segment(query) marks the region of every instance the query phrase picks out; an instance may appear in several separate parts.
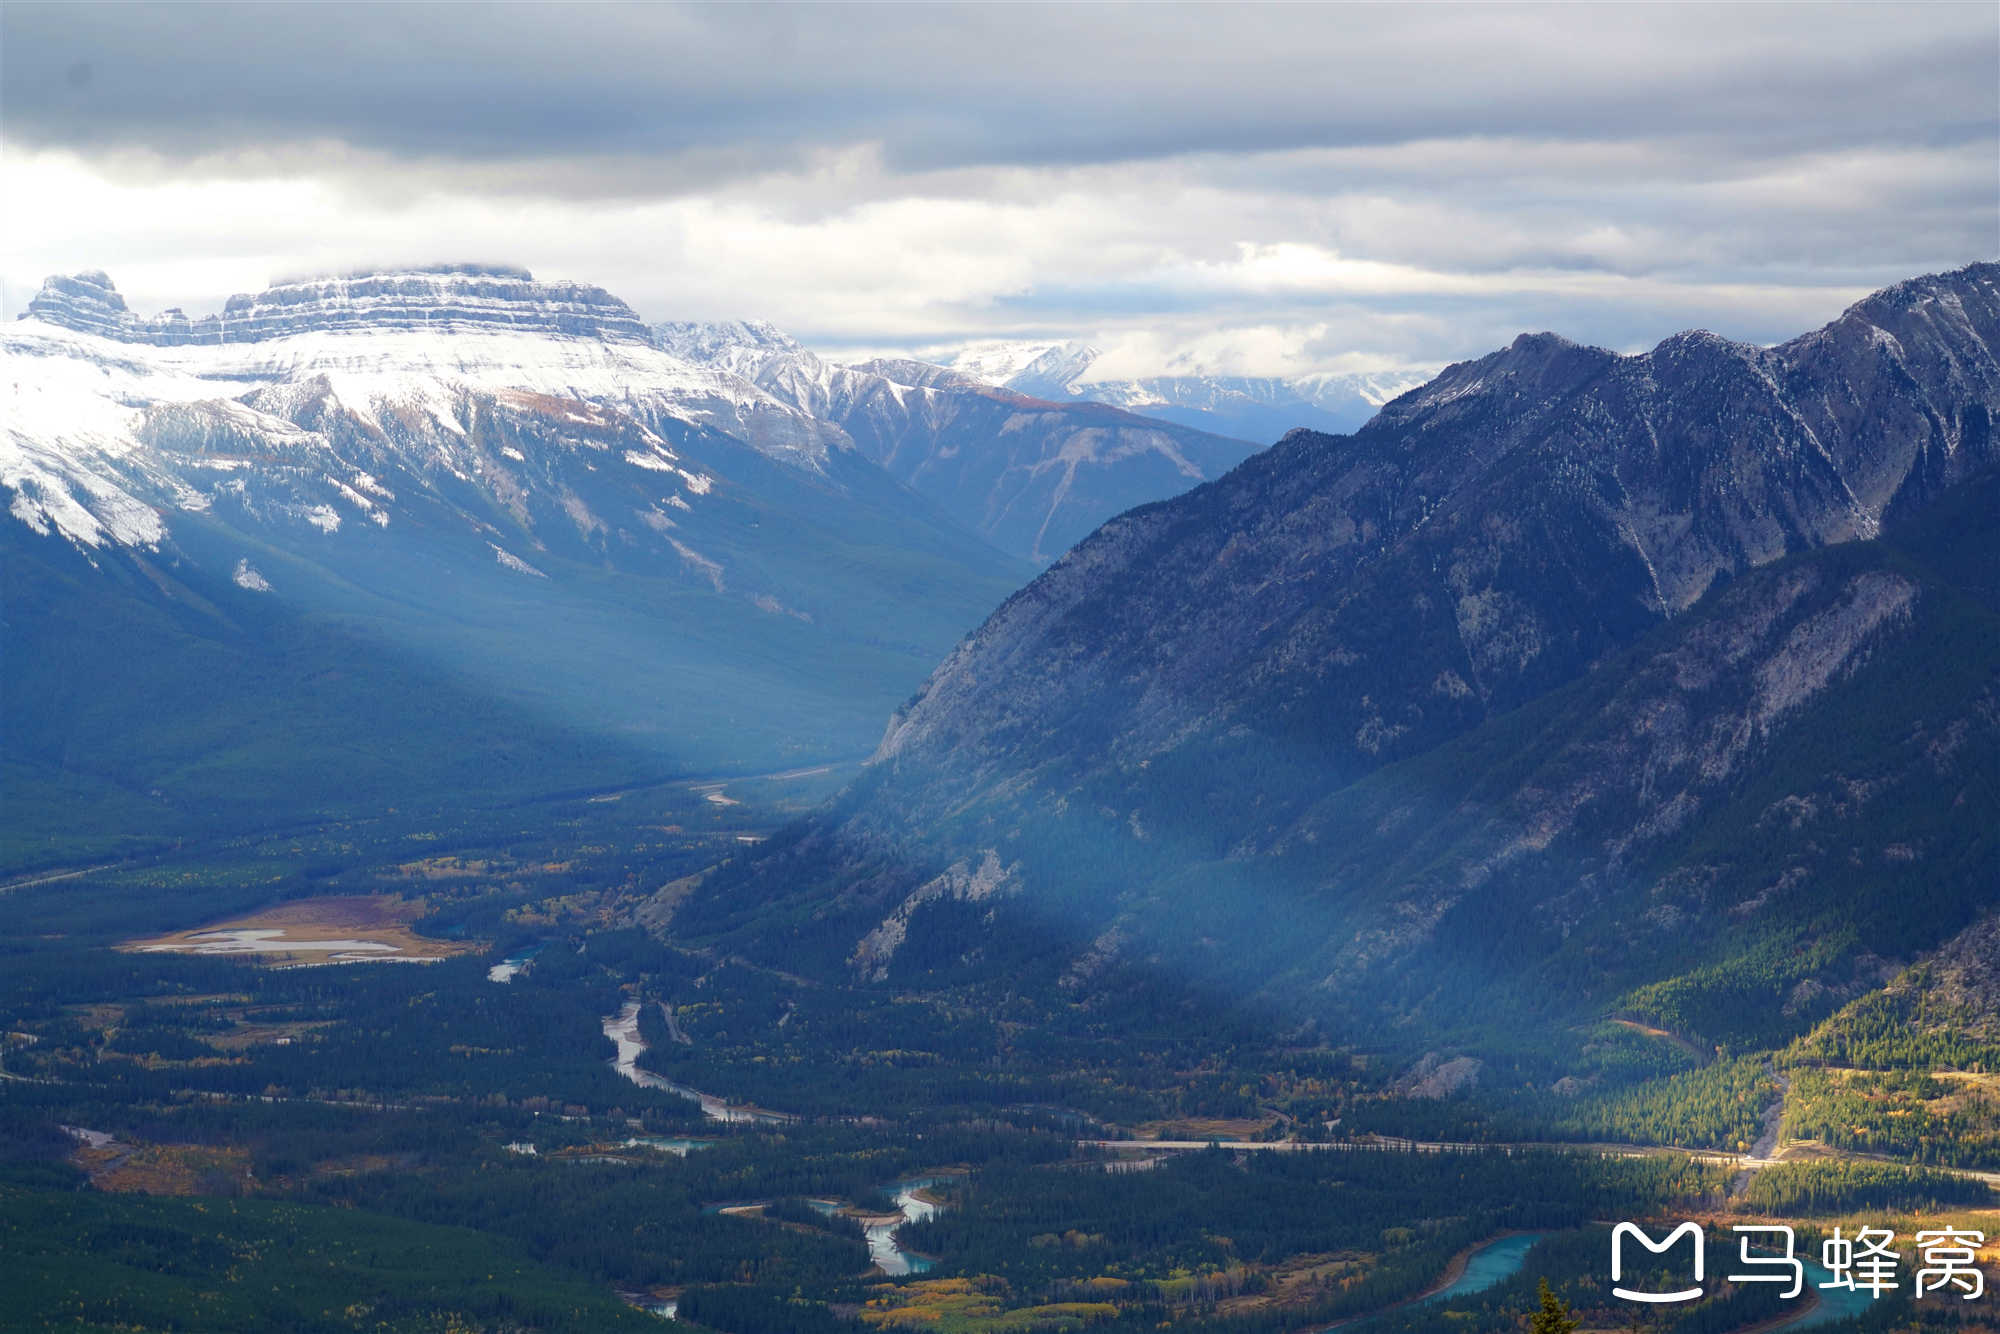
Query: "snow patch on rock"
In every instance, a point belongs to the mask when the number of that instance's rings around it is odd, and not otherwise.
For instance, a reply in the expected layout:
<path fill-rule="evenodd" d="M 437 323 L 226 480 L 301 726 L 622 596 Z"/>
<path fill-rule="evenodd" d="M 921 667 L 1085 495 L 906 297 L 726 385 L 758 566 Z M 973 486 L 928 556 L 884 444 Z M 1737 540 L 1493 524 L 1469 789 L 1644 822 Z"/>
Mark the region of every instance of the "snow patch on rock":
<path fill-rule="evenodd" d="M 498 563 L 504 567 L 515 572 L 546 579 L 547 575 L 542 571 L 496 544 L 489 542 L 489 546 L 492 550 Z"/>

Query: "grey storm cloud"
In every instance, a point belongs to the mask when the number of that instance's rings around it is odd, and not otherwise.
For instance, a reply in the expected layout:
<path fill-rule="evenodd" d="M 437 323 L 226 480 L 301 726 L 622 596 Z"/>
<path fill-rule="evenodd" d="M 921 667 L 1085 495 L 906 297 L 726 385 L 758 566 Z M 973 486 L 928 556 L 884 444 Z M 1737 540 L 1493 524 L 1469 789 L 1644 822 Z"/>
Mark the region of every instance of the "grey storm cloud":
<path fill-rule="evenodd" d="M 971 165 L 1093 163 L 1175 155 L 1401 143 L 1470 134 L 1495 139 L 1697 138 L 1712 155 L 1961 138 L 1993 133 L 1996 24 L 1992 5 L 1817 9 L 1799 6 L 1510 8 L 1247 6 L 434 6 L 9 4 L 5 8 L 3 108 L 7 136 L 31 146 L 198 157 L 324 141 L 395 156 L 488 162 L 579 155 L 626 157 L 711 152 L 717 172 L 787 163 L 808 148 L 879 142 L 892 169 L 927 170 Z"/>

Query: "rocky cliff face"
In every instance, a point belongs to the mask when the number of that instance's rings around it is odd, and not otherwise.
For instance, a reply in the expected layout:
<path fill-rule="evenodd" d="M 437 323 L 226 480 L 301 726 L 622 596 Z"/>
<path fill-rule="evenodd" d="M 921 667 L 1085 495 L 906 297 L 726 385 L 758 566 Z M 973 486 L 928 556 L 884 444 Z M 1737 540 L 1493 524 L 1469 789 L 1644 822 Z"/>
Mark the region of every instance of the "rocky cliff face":
<path fill-rule="evenodd" d="M 599 287 L 567 282 L 536 282 L 528 271 L 498 266 L 448 265 L 393 272 L 373 272 L 282 283 L 260 293 L 231 296 L 220 314 L 191 321 L 177 309 L 146 320 L 130 311 L 107 275 L 99 271 L 50 278 L 23 316 L 120 341 L 158 346 L 255 342 L 312 332 L 410 330 L 438 333 L 489 328 L 645 344 L 651 333 L 626 304 Z"/>
<path fill-rule="evenodd" d="M 1999 748 L 1986 673 L 1999 667 L 1987 612 L 1967 613 L 1958 579 L 1992 531 L 1997 454 L 1989 424 L 2000 403 L 2000 266 L 1982 265 L 1879 292 L 1819 332 L 1768 350 L 1689 333 L 1633 358 L 1533 335 L 1397 399 L 1354 437 L 1297 433 L 1214 483 L 1110 521 L 967 637 L 890 726 L 870 773 L 837 809 L 683 905 L 683 929 L 757 935 L 720 904 L 775 894 L 793 917 L 809 902 L 828 961 L 886 920 L 951 864 L 993 853 L 1009 882 L 992 890 L 997 922 L 1056 933 L 1097 970 L 1109 954 L 1332 1013 L 1359 1002 L 1435 1015 L 1440 994 L 1470 1001 L 1542 986 L 1700 1024 L 1728 1024 L 1721 985 L 1639 993 L 1721 951 L 1726 927 L 1775 941 L 1806 921 L 1846 944 L 1758 979 L 1778 1017 L 1797 987 L 1828 997 L 1878 972 L 1857 939 L 1914 953 L 1963 922 L 1992 855 L 1964 838 L 1964 812 L 1913 816 L 1938 783 L 1969 793 Z M 1854 866 L 1906 893 L 1935 878 L 1930 925 L 1899 934 Z M 1922 571 L 1898 562 L 1896 540 L 1955 505 L 1956 546 Z M 1953 670 L 1901 698 L 1893 681 L 1949 641 Z M 1945 734 L 1961 738 L 1953 778 L 1928 747 Z M 1846 842 L 1834 833 L 1835 809 L 1870 826 Z M 866 970 L 894 978 L 875 948 Z"/>

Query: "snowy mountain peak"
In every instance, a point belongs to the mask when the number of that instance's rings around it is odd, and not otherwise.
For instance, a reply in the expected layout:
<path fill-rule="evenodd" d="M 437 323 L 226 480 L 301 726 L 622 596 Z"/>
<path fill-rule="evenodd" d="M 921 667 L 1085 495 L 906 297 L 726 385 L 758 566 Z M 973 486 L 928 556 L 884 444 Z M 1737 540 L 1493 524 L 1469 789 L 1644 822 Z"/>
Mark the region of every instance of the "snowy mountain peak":
<path fill-rule="evenodd" d="M 1080 382 L 1102 354 L 1098 348 L 1079 342 L 1068 342 L 1050 348 L 1032 360 L 1009 380 L 1007 387 L 1030 396 L 1052 399 L 1073 395 L 1088 396 Z"/>
<path fill-rule="evenodd" d="M 107 275 L 97 270 L 49 278 L 22 317 L 123 342 L 163 346 L 253 343 L 299 334 L 344 331 L 417 330 L 439 333 L 484 329 L 539 333 L 631 343 L 649 343 L 650 333 L 629 306 L 600 287 L 568 282 L 537 282 L 527 270 L 495 265 L 453 264 L 284 281 L 259 293 L 230 296 L 221 313 L 192 321 L 176 308 L 145 320 L 131 311 Z"/>
<path fill-rule="evenodd" d="M 689 361 L 712 363 L 724 352 L 741 349 L 772 353 L 801 351 L 802 347 L 796 340 L 769 322 L 760 320 L 715 321 L 671 321 L 652 326 L 656 345 Z"/>
<path fill-rule="evenodd" d="M 1029 384 L 1055 386 L 1062 392 L 1102 353 L 1083 342 L 994 341 L 969 345 L 938 363 L 945 367 L 988 384 L 1026 393 L 1036 392 Z"/>

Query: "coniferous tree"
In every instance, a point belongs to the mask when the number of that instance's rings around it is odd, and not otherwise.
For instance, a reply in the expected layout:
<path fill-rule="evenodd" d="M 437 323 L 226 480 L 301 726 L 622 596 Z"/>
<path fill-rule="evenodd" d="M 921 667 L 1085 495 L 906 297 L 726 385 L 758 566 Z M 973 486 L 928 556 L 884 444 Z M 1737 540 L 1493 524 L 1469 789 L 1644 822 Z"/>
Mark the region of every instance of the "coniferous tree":
<path fill-rule="evenodd" d="M 1545 1277 L 1539 1280 L 1540 1309 L 1529 1316 L 1528 1334 L 1574 1334 L 1579 1324 L 1569 1305 L 1557 1296 Z"/>

